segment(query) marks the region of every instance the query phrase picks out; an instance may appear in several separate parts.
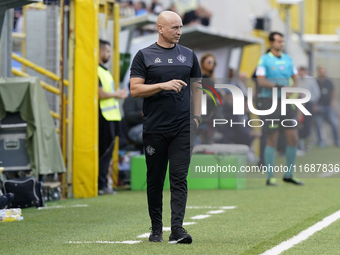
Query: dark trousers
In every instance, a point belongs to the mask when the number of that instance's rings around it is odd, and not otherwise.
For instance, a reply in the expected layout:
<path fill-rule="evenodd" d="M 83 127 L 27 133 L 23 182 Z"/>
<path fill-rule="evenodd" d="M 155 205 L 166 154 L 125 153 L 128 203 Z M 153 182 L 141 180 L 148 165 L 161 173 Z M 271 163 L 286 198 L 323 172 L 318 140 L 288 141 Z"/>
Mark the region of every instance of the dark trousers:
<path fill-rule="evenodd" d="M 313 119 L 314 114 L 313 105 L 311 102 L 307 102 L 305 105 L 305 108 L 313 115 L 305 115 L 304 118 L 303 124 L 303 128 L 299 130 L 299 138 L 301 139 L 305 139 L 309 137 L 311 132 L 311 127 Z"/>
<path fill-rule="evenodd" d="M 190 143 L 190 139 L 194 139 L 191 135 L 196 134 L 197 128 L 193 120 L 191 123 L 174 132 L 163 134 L 154 134 L 144 133 L 143 136 L 147 168 L 147 194 L 149 214 L 151 221 L 152 227 L 163 227 L 162 221 L 163 189 L 168 162 L 169 162 L 169 171 L 171 198 L 171 227 L 182 226 L 186 206 L 187 196 L 187 180 L 188 170 L 193 144 Z"/>
<path fill-rule="evenodd" d="M 323 123 L 326 121 L 330 124 L 333 134 L 334 140 L 335 142 L 339 142 L 338 128 L 338 121 L 337 116 L 335 112 L 331 106 L 318 106 L 319 110 L 318 114 L 316 116 L 317 132 L 319 143 L 323 142 L 322 141 L 322 135 L 321 131 Z"/>
<path fill-rule="evenodd" d="M 99 145 L 98 151 L 99 153 L 99 166 L 98 185 L 98 189 L 100 190 L 107 187 L 108 183 L 108 179 L 107 178 L 109 165 L 111 160 L 114 146 L 115 136 L 120 134 L 120 129 L 118 121 L 108 121 L 103 117 L 99 106 Z"/>
<path fill-rule="evenodd" d="M 108 180 L 107 178 L 109 165 L 112 158 L 112 155 L 114 147 L 114 142 L 113 140 L 111 144 L 107 149 L 99 158 L 99 166 L 98 185 L 98 190 L 100 190 L 107 187 L 108 185 Z"/>

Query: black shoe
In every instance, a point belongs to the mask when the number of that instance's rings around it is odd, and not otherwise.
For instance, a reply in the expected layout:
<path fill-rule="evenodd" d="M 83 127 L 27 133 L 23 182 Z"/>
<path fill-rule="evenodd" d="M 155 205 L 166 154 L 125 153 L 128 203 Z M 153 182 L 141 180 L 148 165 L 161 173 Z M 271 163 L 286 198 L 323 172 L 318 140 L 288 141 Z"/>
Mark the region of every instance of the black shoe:
<path fill-rule="evenodd" d="M 8 201 L 7 200 L 7 205 L 8 207 L 14 198 L 14 194 L 13 193 L 9 193 L 4 196 L 6 196 Z"/>
<path fill-rule="evenodd" d="M 151 232 L 149 238 L 149 242 L 163 242 L 162 233 L 162 227 L 152 227 L 150 228 Z"/>
<path fill-rule="evenodd" d="M 298 179 L 296 178 L 283 178 L 283 181 L 289 183 L 291 183 L 295 185 L 303 185 L 305 184 Z"/>
<path fill-rule="evenodd" d="M 267 178 L 266 185 L 269 186 L 278 186 L 276 179 L 277 178 L 269 178 L 268 180 Z"/>
<path fill-rule="evenodd" d="M 172 244 L 179 243 L 188 244 L 192 243 L 192 238 L 183 227 L 173 227 L 171 231 L 171 233 L 169 237 L 169 241 L 168 243 Z"/>
<path fill-rule="evenodd" d="M 14 194 L 12 193 L 8 193 L 8 194 L 1 196 L 0 197 L 0 209 L 3 209 L 10 204 L 14 197 Z"/>
<path fill-rule="evenodd" d="M 6 207 L 8 200 L 6 196 L 0 196 L 0 209 L 4 209 Z"/>

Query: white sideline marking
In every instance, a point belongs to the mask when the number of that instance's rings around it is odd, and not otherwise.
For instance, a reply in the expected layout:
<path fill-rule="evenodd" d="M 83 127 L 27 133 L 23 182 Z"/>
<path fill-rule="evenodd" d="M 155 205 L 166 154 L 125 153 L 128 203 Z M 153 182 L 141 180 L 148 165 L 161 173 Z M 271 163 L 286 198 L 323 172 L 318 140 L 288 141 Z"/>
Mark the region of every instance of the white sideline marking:
<path fill-rule="evenodd" d="M 78 204 L 78 205 L 62 206 L 61 205 L 55 206 L 43 207 L 39 207 L 36 209 L 41 210 L 52 209 L 67 208 L 71 208 L 84 207 L 88 207 L 88 205 L 86 204 Z"/>
<path fill-rule="evenodd" d="M 208 209 L 217 208 L 219 207 L 207 206 L 186 206 L 186 209 Z"/>
<path fill-rule="evenodd" d="M 220 209 L 229 210 L 230 209 L 234 209 L 237 207 L 235 206 L 222 206 L 224 207 L 220 207 Z"/>
<path fill-rule="evenodd" d="M 95 243 L 110 244 L 134 244 L 142 242 L 143 241 L 70 241 L 67 243 L 72 244 L 88 244 L 92 243 L 91 244 Z"/>
<path fill-rule="evenodd" d="M 199 215 L 191 217 L 191 219 L 204 219 L 212 216 L 210 215 Z"/>
<path fill-rule="evenodd" d="M 195 222 L 183 222 L 184 227 L 185 226 L 188 225 L 192 225 L 197 223 Z"/>
<path fill-rule="evenodd" d="M 215 208 L 227 210 L 230 209 L 234 209 L 237 207 L 235 206 L 187 206 L 186 209 L 215 209 Z"/>
<path fill-rule="evenodd" d="M 325 178 L 330 177 L 334 175 L 339 174 L 339 172 L 325 172 L 327 173 L 322 173 L 317 176 L 320 178 Z"/>
<path fill-rule="evenodd" d="M 209 214 L 217 214 L 225 212 L 225 210 L 215 210 L 207 212 Z"/>
<path fill-rule="evenodd" d="M 143 234 L 136 237 L 138 238 L 148 238 L 150 234 L 151 233 L 145 233 Z"/>
<path fill-rule="evenodd" d="M 138 238 L 148 238 L 150 234 L 151 233 L 145 233 L 143 234 L 136 237 Z M 163 229 L 161 230 L 166 231 L 171 231 L 171 227 L 163 227 Z"/>
<path fill-rule="evenodd" d="M 326 217 L 321 221 L 301 232 L 297 235 L 283 242 L 269 250 L 268 250 L 260 255 L 277 255 L 291 248 L 295 245 L 309 238 L 310 236 L 328 226 L 332 223 L 336 221 L 340 218 L 340 210 Z"/>

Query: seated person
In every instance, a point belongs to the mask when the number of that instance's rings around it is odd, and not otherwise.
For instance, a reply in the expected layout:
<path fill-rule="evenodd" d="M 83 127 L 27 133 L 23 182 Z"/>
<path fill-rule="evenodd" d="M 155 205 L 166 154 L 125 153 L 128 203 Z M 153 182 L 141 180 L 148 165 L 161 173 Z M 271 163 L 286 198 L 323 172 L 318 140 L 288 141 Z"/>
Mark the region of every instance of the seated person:
<path fill-rule="evenodd" d="M 143 143 L 142 135 L 143 131 L 143 111 L 142 113 L 143 105 L 143 98 L 133 98 L 130 93 L 130 95 L 125 100 L 123 106 L 124 113 L 127 131 L 127 135 L 128 139 L 138 145 L 142 145 Z"/>
<path fill-rule="evenodd" d="M 135 6 L 135 15 L 138 16 L 144 15 L 148 14 L 148 11 L 145 3 L 146 2 L 140 1 L 136 3 Z"/>
<path fill-rule="evenodd" d="M 160 0 L 153 0 L 151 5 L 151 9 L 152 13 L 156 14 L 154 15 L 159 15 L 164 9 L 162 5 L 159 1 Z"/>
<path fill-rule="evenodd" d="M 205 8 L 201 6 L 200 6 L 195 10 L 193 10 L 185 13 L 183 19 L 183 25 L 190 25 L 199 24 L 205 26 L 209 26 L 211 15 L 212 17 L 212 13 L 208 10 Z"/>
<path fill-rule="evenodd" d="M 236 76 L 235 71 L 231 69 L 229 73 L 230 80 L 229 83 L 236 86 L 241 89 L 245 97 L 244 105 L 245 113 L 244 115 L 233 115 L 233 98 L 231 94 L 230 90 L 226 89 L 223 99 L 225 103 L 223 105 L 223 109 L 224 119 L 226 119 L 230 122 L 237 123 L 241 123 L 246 122 L 245 127 L 241 124 L 236 124 L 231 127 L 230 124 L 223 126 L 223 138 L 221 142 L 229 144 L 231 143 L 238 144 L 242 144 L 246 145 L 250 147 L 254 137 L 260 137 L 262 132 L 257 132 L 247 125 L 249 119 L 249 111 L 247 101 L 247 89 L 244 83 L 246 80 L 244 74 L 240 74 L 239 78 L 235 78 Z"/>
<path fill-rule="evenodd" d="M 14 198 L 14 194 L 10 193 L 8 193 L 8 194 L 0 196 L 0 209 L 3 209 L 10 204 L 10 203 L 13 199 Z"/>

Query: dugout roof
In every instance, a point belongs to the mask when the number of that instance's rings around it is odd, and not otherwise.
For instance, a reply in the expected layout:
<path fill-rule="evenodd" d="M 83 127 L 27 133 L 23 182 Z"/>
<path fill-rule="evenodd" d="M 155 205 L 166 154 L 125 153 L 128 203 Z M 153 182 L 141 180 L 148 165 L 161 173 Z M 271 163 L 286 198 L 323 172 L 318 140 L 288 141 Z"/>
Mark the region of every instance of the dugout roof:
<path fill-rule="evenodd" d="M 0 5 L 0 39 L 1 37 L 1 33 L 4 20 L 6 10 L 13 8 L 14 8 L 29 4 L 36 2 L 41 2 L 44 0 L 1 0 Z"/>

